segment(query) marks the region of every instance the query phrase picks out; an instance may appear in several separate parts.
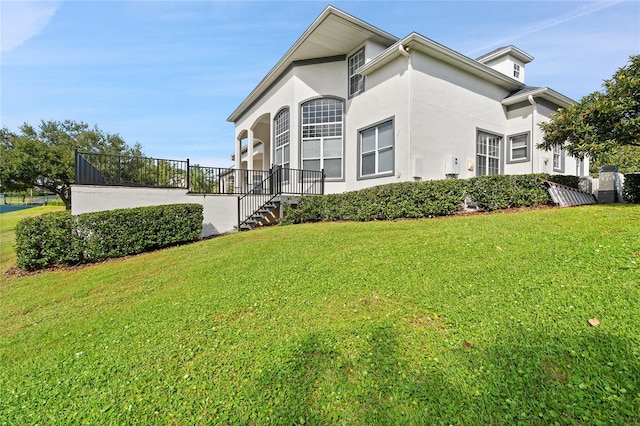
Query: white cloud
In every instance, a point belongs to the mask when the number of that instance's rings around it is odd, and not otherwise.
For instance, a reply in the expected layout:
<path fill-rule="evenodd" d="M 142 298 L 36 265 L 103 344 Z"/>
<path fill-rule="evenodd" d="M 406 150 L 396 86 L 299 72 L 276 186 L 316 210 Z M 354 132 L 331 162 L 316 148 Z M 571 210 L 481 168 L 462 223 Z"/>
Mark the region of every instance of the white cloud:
<path fill-rule="evenodd" d="M 56 1 L 0 1 L 0 8 L 1 25 L 0 36 L 0 51 L 4 52 L 12 50 L 18 47 L 33 37 L 39 34 L 47 25 L 53 17 L 60 6 L 60 2 Z"/>
<path fill-rule="evenodd" d="M 566 14 L 539 22 L 534 23 L 527 27 L 521 29 L 515 34 L 499 39 L 493 41 L 481 47 L 472 50 L 469 54 L 480 53 L 484 53 L 489 49 L 499 46 L 510 44 L 515 40 L 530 34 L 539 32 L 543 30 L 563 24 L 581 17 L 595 13 L 603 9 L 608 8 L 622 2 L 622 0 L 590 3 L 586 5 L 582 5 L 576 9 Z"/>

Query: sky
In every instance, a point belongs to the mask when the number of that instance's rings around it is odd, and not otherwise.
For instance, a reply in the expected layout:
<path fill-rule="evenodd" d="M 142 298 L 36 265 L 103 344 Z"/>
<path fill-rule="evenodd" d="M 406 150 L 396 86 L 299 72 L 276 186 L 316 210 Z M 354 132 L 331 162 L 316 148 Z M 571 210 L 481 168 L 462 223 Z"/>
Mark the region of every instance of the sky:
<path fill-rule="evenodd" d="M 140 143 L 146 156 L 168 159 L 187 159 L 204 166 L 225 167 L 232 165 L 230 156 L 234 149 L 234 125 L 225 120 L 330 3 L 319 1 L 192 1 L 0 1 L 0 125 L 16 132 L 24 122 L 36 126 L 43 120 L 71 120 L 84 122 L 108 133 L 118 134 L 129 144 Z M 473 59 L 496 48 L 513 44 L 536 58 L 526 68 L 527 85 L 549 87 L 576 100 L 596 90 L 635 54 L 640 54 L 640 0 L 595 2 L 571 1 L 337 1 L 330 4 L 402 39 L 414 31 Z"/>

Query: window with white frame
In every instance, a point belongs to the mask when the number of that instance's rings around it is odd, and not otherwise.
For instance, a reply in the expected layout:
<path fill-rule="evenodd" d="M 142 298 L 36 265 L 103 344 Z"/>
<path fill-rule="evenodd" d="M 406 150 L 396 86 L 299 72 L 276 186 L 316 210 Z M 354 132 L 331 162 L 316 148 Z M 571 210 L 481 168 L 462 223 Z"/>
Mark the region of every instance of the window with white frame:
<path fill-rule="evenodd" d="M 477 175 L 494 175 L 500 173 L 500 148 L 502 137 L 497 135 L 482 131 L 478 131 L 477 137 L 476 162 Z"/>
<path fill-rule="evenodd" d="M 301 107 L 302 123 L 302 165 L 304 170 L 324 170 L 327 179 L 343 179 L 343 100 L 331 98 L 322 98 L 303 103 Z"/>
<path fill-rule="evenodd" d="M 290 118 L 289 109 L 285 108 L 278 113 L 274 119 L 274 131 L 275 151 L 274 164 L 286 168 L 290 168 Z"/>
<path fill-rule="evenodd" d="M 354 96 L 364 90 L 364 77 L 361 75 L 356 73 L 356 70 L 362 66 L 365 62 L 365 53 L 364 47 L 352 55 L 348 59 L 348 77 L 349 93 L 349 97 Z"/>
<path fill-rule="evenodd" d="M 553 157 L 552 162 L 553 166 L 553 170 L 557 172 L 564 172 L 564 153 L 561 147 L 557 146 L 553 146 Z"/>
<path fill-rule="evenodd" d="M 529 136 L 528 132 L 523 134 L 513 135 L 508 137 L 508 163 L 512 163 L 529 161 Z"/>
<path fill-rule="evenodd" d="M 520 65 L 515 63 L 514 62 L 514 67 L 513 74 L 515 78 L 519 78 L 520 72 Z"/>
<path fill-rule="evenodd" d="M 385 176 L 393 174 L 394 170 L 394 130 L 393 121 L 389 120 L 359 132 L 359 145 L 358 147 L 360 159 L 359 163 L 360 165 L 359 176 L 364 178 L 368 177 Z"/>

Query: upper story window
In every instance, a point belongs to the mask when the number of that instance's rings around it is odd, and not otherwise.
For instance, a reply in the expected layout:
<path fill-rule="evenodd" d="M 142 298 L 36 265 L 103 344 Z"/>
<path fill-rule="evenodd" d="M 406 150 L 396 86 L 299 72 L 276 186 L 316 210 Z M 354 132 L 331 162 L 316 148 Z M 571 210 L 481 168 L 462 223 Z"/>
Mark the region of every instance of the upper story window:
<path fill-rule="evenodd" d="M 359 68 L 364 65 L 365 61 L 365 52 L 364 47 L 352 55 L 348 59 L 348 75 L 349 97 L 356 95 L 364 90 L 364 77 L 361 75 L 354 72 Z"/>
<path fill-rule="evenodd" d="M 523 134 L 509 136 L 508 141 L 508 147 L 507 151 L 508 155 L 507 162 L 512 163 L 529 161 L 529 136 L 528 132 Z"/>
<path fill-rule="evenodd" d="M 302 125 L 302 165 L 304 170 L 324 170 L 327 179 L 343 179 L 343 100 L 331 98 L 323 98 L 306 102 L 301 105 Z"/>
<path fill-rule="evenodd" d="M 274 127 L 275 153 L 274 164 L 286 168 L 290 168 L 290 118 L 289 109 L 285 108 L 276 115 L 274 119 Z"/>
<path fill-rule="evenodd" d="M 361 131 L 359 134 L 359 147 L 360 165 L 359 176 L 363 178 L 392 175 L 394 170 L 394 130 L 393 121 L 390 120 Z"/>
<path fill-rule="evenodd" d="M 500 173 L 500 147 L 502 140 L 501 136 L 482 131 L 478 131 L 477 138 L 477 148 L 476 152 L 477 174 L 478 176 L 485 175 L 495 175 Z"/>
<path fill-rule="evenodd" d="M 513 74 L 514 78 L 519 78 L 520 72 L 520 65 L 515 63 L 514 63 L 514 67 Z"/>

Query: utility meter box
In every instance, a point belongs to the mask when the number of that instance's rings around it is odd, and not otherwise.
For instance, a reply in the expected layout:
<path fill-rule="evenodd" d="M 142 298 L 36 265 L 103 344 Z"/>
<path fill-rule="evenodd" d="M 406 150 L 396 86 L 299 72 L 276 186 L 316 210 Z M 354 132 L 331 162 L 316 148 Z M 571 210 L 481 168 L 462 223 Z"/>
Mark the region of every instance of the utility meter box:
<path fill-rule="evenodd" d="M 460 173 L 460 162 L 458 157 L 452 156 L 445 156 L 445 175 L 459 175 Z"/>

